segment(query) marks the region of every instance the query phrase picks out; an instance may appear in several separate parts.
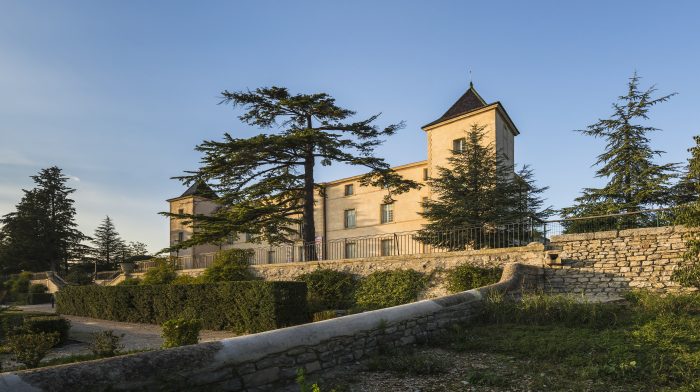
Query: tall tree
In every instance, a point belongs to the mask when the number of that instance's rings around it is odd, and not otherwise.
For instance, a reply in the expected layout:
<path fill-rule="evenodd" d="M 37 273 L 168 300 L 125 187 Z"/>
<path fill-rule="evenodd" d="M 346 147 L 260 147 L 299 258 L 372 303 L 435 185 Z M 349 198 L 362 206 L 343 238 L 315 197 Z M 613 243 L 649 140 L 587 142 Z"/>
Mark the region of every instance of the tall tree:
<path fill-rule="evenodd" d="M 56 272 L 60 266 L 67 268 L 69 259 L 79 256 L 82 250 L 81 241 L 88 239 L 78 229 L 75 220 L 76 211 L 74 205 L 74 200 L 69 197 L 76 190 L 67 186 L 68 177 L 64 176 L 60 168 L 54 166 L 40 171 L 37 175 L 31 177 L 35 183 L 35 189 L 23 190 L 24 196 L 13 213 L 7 214 L 0 219 L 6 249 L 3 253 L 4 265 L 11 270 L 26 269 L 36 271 L 49 269 Z"/>
<path fill-rule="evenodd" d="M 639 86 L 640 78 L 636 73 L 629 79 L 627 94 L 619 97 L 617 102 L 612 104 L 614 111 L 610 118 L 602 119 L 583 130 L 577 131 L 586 135 L 604 139 L 606 143 L 605 151 L 597 157 L 596 165 L 602 165 L 596 172 L 596 177 L 609 179 L 603 188 L 586 188 L 581 196 L 575 199 L 575 205 L 561 210 L 562 216 L 569 217 L 635 212 L 648 208 L 668 204 L 670 196 L 670 181 L 674 176 L 676 164 L 658 164 L 653 161 L 664 152 L 651 148 L 648 134 L 659 129 L 639 123 L 648 119 L 649 110 L 654 106 L 670 99 L 676 93 L 654 98 L 656 90 L 654 86 L 642 91 Z M 621 220 L 642 225 L 651 217 L 642 215 Z"/>
<path fill-rule="evenodd" d="M 679 196 L 679 205 L 676 209 L 676 219 L 675 223 L 691 227 L 700 227 L 700 136 L 694 136 L 695 145 L 688 150 L 692 154 L 688 160 L 687 170 L 678 185 L 681 190 L 678 194 Z M 673 272 L 672 279 L 684 286 L 700 288 L 700 236 L 697 231 L 690 231 L 686 243 L 686 251 L 683 256 L 684 260 L 683 264 Z"/>
<path fill-rule="evenodd" d="M 542 209 L 543 201 L 540 194 L 548 188 L 536 187 L 532 170 L 526 166 L 516 176 L 512 166 L 507 165 L 492 144 L 485 144 L 484 127 L 474 123 L 467 132 L 464 148 L 459 151 L 453 151 L 448 160 L 448 167 L 437 167 L 437 175 L 430 179 L 428 183 L 436 197 L 422 203 L 424 209 L 421 215 L 429 221 L 419 233 L 419 239 L 425 243 L 454 250 L 459 249 L 501 245 L 494 242 L 507 238 L 516 239 L 525 242 L 530 241 L 530 218 L 544 217 L 552 213 L 550 208 Z M 509 230 L 513 235 L 509 237 L 503 230 Z M 505 227 L 500 224 L 519 223 Z M 518 230 L 518 234 L 511 231 Z"/>
<path fill-rule="evenodd" d="M 125 251 L 125 246 L 124 242 L 120 237 L 110 217 L 106 216 L 105 218 L 95 231 L 93 237 L 93 241 L 95 252 L 95 265 L 96 273 L 99 265 L 106 269 L 112 269 L 116 268 L 116 263 L 123 258 Z"/>
<path fill-rule="evenodd" d="M 373 155 L 374 149 L 383 142 L 381 137 L 392 135 L 404 124 L 396 124 L 381 128 L 373 124 L 379 115 L 356 121 L 346 122 L 356 113 L 336 105 L 334 98 L 324 93 L 291 95 L 285 87 L 269 87 L 249 91 L 235 92 L 223 91 L 223 102 L 244 108 L 245 112 L 239 117 L 244 123 L 263 128 L 279 127 L 278 133 L 262 134 L 246 139 L 235 138 L 226 132 L 222 141 L 205 141 L 195 149 L 204 155 L 199 169 L 177 178 L 189 184 L 202 180 L 216 191 L 220 207 L 212 216 L 164 214 L 193 222 L 197 229 L 189 240 L 180 243 L 175 247 L 184 248 L 200 243 L 216 243 L 232 234 L 245 233 L 255 234 L 256 240 L 274 243 L 288 242 L 301 231 L 301 239 L 307 243 L 315 242 L 314 201 L 316 193 L 324 191 L 316 180 L 316 165 L 328 166 L 334 163 L 365 167 L 370 170 L 361 180 L 362 185 L 382 186 L 388 189 L 389 196 L 419 187 L 418 183 L 404 179 L 390 168 L 384 160 Z M 308 247 L 307 259 L 315 259 L 315 247 Z"/>
<path fill-rule="evenodd" d="M 694 136 L 695 145 L 687 150 L 691 155 L 683 173 L 678 182 L 674 187 L 674 201 L 676 205 L 681 205 L 697 201 L 700 196 L 700 136 Z"/>

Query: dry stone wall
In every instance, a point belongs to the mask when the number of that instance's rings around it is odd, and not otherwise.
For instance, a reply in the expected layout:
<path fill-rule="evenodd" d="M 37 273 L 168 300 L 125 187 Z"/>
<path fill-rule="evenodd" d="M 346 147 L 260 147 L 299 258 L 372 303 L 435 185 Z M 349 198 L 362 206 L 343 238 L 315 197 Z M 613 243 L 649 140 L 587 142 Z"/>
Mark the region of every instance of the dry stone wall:
<path fill-rule="evenodd" d="M 633 289 L 646 289 L 663 292 L 674 292 L 687 290 L 671 280 L 672 273 L 683 261 L 682 255 L 686 250 L 685 242 L 692 233 L 690 229 L 680 226 L 636 229 L 580 234 L 572 234 L 553 236 L 550 245 L 558 255 L 558 259 L 544 266 L 544 287 L 547 292 L 581 294 L 601 300 L 618 299 L 624 292 Z"/>

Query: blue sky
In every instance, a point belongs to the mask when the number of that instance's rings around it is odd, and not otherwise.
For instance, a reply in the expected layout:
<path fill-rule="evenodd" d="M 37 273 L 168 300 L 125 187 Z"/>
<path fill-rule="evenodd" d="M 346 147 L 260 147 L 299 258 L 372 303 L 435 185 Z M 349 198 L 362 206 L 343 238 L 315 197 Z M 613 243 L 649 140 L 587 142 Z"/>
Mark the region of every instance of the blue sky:
<path fill-rule="evenodd" d="M 29 177 L 43 167 L 57 165 L 72 177 L 80 227 L 90 235 L 106 214 L 111 216 L 125 240 L 147 242 L 153 251 L 167 245 L 167 220 L 156 213 L 166 209 L 165 199 L 178 195 L 184 188 L 171 177 L 197 167 L 198 155 L 192 148 L 204 139 L 218 139 L 226 130 L 244 138 L 260 131 L 240 123 L 233 108 L 217 105 L 219 92 L 273 85 L 287 86 L 294 92 L 328 92 L 363 117 L 381 111 L 380 125 L 405 120 L 406 128 L 377 151 L 393 165 L 426 159 L 426 141 L 419 127 L 439 117 L 468 87 L 468 68 L 479 92 L 488 101 L 501 100 L 522 133 L 516 140 L 516 161 L 533 166 L 540 184 L 552 187 L 545 196 L 556 207 L 568 206 L 583 187 L 599 185 L 591 166 L 604 143 L 573 132 L 610 114 L 612 100 L 625 92 L 626 79 L 637 69 L 645 86 L 656 83 L 660 93 L 679 92 L 675 98 L 652 111 L 650 124 L 665 130 L 651 136 L 655 148 L 667 151 L 661 161 L 684 162 L 694 134 L 698 134 L 700 99 L 700 43 L 699 6 L 690 1 L 483 2 L 469 1 L 297 1 L 204 2 L 150 1 L 1 1 L 0 6 L 0 215 L 11 211 L 21 196 L 20 188 L 32 186 Z M 359 169 L 334 166 L 320 170 L 320 181 L 359 173 Z"/>

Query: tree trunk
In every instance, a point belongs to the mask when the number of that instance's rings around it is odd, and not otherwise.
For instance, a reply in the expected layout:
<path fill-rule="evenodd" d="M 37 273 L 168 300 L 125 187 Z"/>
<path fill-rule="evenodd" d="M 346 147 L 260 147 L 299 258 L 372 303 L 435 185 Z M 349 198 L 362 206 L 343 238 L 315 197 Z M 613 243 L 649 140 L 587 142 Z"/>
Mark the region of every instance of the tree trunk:
<path fill-rule="evenodd" d="M 302 238 L 304 247 L 304 251 L 307 261 L 317 260 L 315 240 L 314 201 L 314 169 L 315 161 L 313 145 L 309 145 L 305 151 L 304 176 L 304 202 L 303 217 Z M 311 117 L 307 117 L 307 122 L 308 128 L 312 129 Z"/>

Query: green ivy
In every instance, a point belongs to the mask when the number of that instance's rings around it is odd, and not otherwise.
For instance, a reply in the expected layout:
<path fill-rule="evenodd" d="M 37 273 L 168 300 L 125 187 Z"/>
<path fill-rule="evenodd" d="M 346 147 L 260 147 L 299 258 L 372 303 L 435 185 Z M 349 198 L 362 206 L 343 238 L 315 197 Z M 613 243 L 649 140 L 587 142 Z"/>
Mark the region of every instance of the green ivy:
<path fill-rule="evenodd" d="M 378 271 L 369 275 L 362 280 L 358 288 L 355 296 L 357 305 L 365 309 L 376 309 L 394 306 L 416 301 L 420 293 L 424 290 L 427 285 L 427 279 L 424 274 L 413 270 L 392 270 L 390 271 Z"/>

